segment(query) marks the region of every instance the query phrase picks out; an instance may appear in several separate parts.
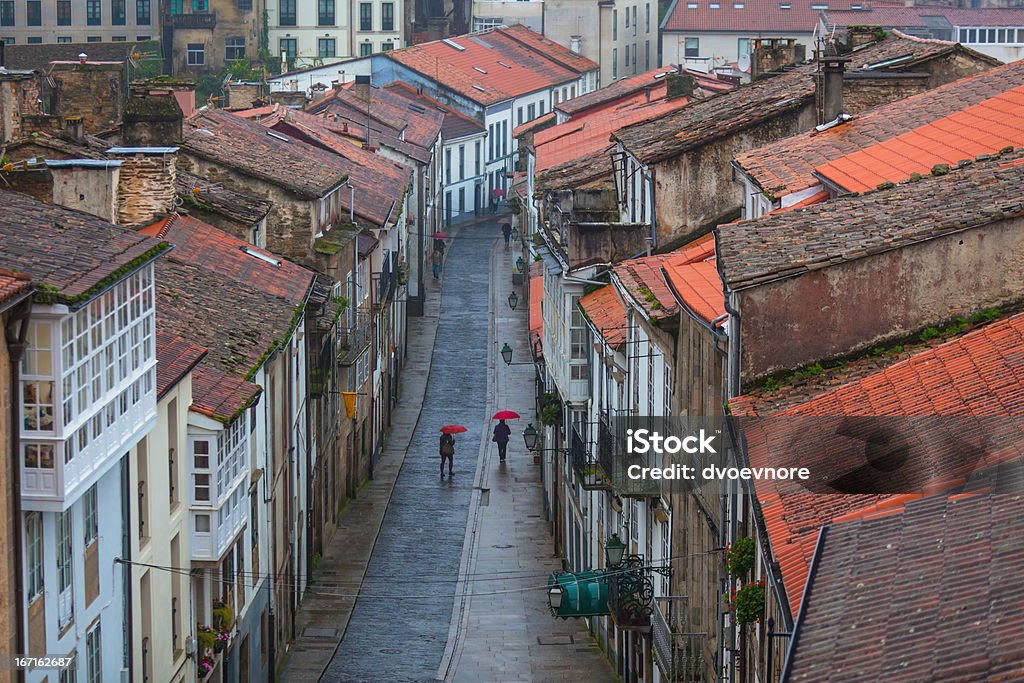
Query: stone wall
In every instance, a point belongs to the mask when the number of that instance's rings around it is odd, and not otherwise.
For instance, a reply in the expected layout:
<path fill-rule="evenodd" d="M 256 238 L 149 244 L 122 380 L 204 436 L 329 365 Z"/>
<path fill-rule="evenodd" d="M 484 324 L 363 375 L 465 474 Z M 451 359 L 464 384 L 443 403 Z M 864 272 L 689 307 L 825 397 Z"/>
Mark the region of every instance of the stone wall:
<path fill-rule="evenodd" d="M 111 222 L 118 222 L 118 189 L 119 167 L 113 166 L 109 168 L 81 167 L 59 168 L 50 169 L 53 181 L 52 194 L 53 203 L 97 216 Z"/>
<path fill-rule="evenodd" d="M 313 266 L 313 208 L 316 202 L 298 196 L 275 185 L 237 172 L 214 162 L 183 152 L 179 159 L 183 170 L 234 190 L 270 200 L 274 204 L 267 218 L 265 246 L 268 250 L 298 262 Z"/>
<path fill-rule="evenodd" d="M 56 83 L 56 114 L 62 117 L 81 116 L 86 132 L 93 134 L 116 127 L 121 123 L 126 92 L 124 78 L 124 65 L 120 63 L 87 63 L 83 64 L 75 63 L 56 63 L 52 65 L 51 76 Z"/>
<path fill-rule="evenodd" d="M 123 119 L 123 143 L 127 146 L 145 147 L 150 146 L 173 146 L 182 140 L 182 129 L 183 113 L 173 93 L 169 92 L 160 93 L 148 92 L 131 97 L 126 104 Z"/>
<path fill-rule="evenodd" d="M 914 335 L 926 327 L 940 327 L 955 316 L 968 315 L 986 307 L 999 307 L 1021 300 L 1024 289 L 1024 218 L 992 224 L 936 238 L 910 246 L 739 291 L 736 295 L 741 321 L 741 379 L 745 384 L 779 371 L 849 354 Z M 792 339 L 802 339 L 800 344 L 780 343 Z"/>
<path fill-rule="evenodd" d="M 122 157 L 118 185 L 118 223 L 130 227 L 143 227 L 166 215 L 172 211 L 175 205 L 176 193 L 176 155 L 146 156 L 140 154 L 131 156 Z"/>
<path fill-rule="evenodd" d="M 5 456 L 0 463 L 0 535 L 0 578 L 5 588 L 0 594 L 0 645 L 6 652 L 15 653 L 19 651 L 17 646 L 18 612 L 21 606 L 19 597 L 16 593 L 16 572 L 20 570 L 15 559 L 20 556 L 17 551 L 15 522 L 21 518 L 15 509 L 12 495 L 14 478 L 21 475 L 12 466 L 14 459 Z M 11 364 L 6 343 L 0 337 L 0 446 L 4 453 L 13 453 L 17 447 L 11 428 L 10 420 L 12 403 L 18 399 L 10 381 Z M 12 683 L 18 679 L 14 670 L 2 670 L 0 674 L 0 683 Z M 0 329 L 6 329 L 8 314 L 0 314 Z"/>

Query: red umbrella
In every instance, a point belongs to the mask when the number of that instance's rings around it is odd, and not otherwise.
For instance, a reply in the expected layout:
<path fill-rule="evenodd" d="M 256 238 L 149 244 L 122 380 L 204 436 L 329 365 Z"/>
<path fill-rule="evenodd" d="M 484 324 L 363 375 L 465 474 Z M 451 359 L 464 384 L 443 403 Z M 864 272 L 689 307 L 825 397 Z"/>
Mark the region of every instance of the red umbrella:
<path fill-rule="evenodd" d="M 437 239 L 448 239 L 449 237 L 446 233 L 439 231 L 436 232 L 432 234 L 432 238 Z"/>
<path fill-rule="evenodd" d="M 509 410 L 501 410 L 493 415 L 492 419 L 504 420 L 511 419 L 516 419 L 521 418 L 519 414 L 513 411 Z"/>
<path fill-rule="evenodd" d="M 505 191 L 500 188 L 495 188 L 491 190 L 491 194 L 496 197 L 503 197 L 505 193 L 503 192 Z"/>
<path fill-rule="evenodd" d="M 456 425 L 445 425 L 440 429 L 441 433 L 449 434 L 453 434 L 467 432 L 467 428 L 461 425 Z"/>

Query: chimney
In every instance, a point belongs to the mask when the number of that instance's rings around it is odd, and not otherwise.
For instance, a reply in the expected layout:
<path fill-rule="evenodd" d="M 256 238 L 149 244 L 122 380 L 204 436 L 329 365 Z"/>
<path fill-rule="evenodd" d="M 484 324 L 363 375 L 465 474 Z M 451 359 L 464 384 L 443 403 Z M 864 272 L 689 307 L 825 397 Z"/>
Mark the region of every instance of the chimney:
<path fill-rule="evenodd" d="M 138 228 L 146 226 L 173 211 L 176 194 L 176 173 L 177 147 L 114 147 L 106 151 L 108 155 L 121 161 L 118 191 L 117 223 L 127 227 Z"/>
<path fill-rule="evenodd" d="M 122 162 L 118 160 L 97 160 L 73 159 L 71 160 L 47 160 L 46 164 L 52 178 L 52 203 L 65 207 L 82 211 L 112 222 L 117 222 L 117 214 L 119 183 L 119 168 Z"/>
<path fill-rule="evenodd" d="M 666 84 L 666 99 L 673 99 L 679 97 L 689 97 L 693 95 L 694 91 L 694 79 L 691 75 L 680 69 L 675 73 L 671 73 L 665 76 Z"/>
<path fill-rule="evenodd" d="M 84 123 L 81 116 L 69 116 L 64 118 L 65 132 L 68 138 L 77 143 L 84 143 L 85 139 Z"/>
<path fill-rule="evenodd" d="M 143 89 L 134 93 L 126 103 L 123 118 L 122 136 L 124 145 L 128 147 L 145 147 L 174 145 L 182 140 L 182 124 L 184 115 L 175 92 L 168 90 L 159 91 Z"/>
<path fill-rule="evenodd" d="M 845 69 L 845 64 L 850 60 L 834 54 L 824 54 L 822 58 L 822 75 L 818 82 L 823 88 L 821 99 L 822 113 L 823 117 L 821 123 L 825 124 L 834 120 L 844 113 L 843 84 L 843 77 Z"/>
<path fill-rule="evenodd" d="M 651 86 L 650 88 L 649 86 L 644 88 L 645 95 L 645 99 L 646 103 L 649 103 L 651 99 Z"/>
<path fill-rule="evenodd" d="M 86 64 L 87 60 L 87 54 L 83 52 L 78 55 L 79 64 Z"/>
<path fill-rule="evenodd" d="M 582 38 L 583 37 L 579 35 L 575 35 L 570 37 L 570 51 L 577 54 L 580 54 L 580 50 Z"/>
<path fill-rule="evenodd" d="M 780 71 L 805 59 L 805 53 L 804 46 L 797 43 L 795 39 L 755 39 L 751 57 L 751 80 L 756 80 L 761 76 L 767 73 Z"/>

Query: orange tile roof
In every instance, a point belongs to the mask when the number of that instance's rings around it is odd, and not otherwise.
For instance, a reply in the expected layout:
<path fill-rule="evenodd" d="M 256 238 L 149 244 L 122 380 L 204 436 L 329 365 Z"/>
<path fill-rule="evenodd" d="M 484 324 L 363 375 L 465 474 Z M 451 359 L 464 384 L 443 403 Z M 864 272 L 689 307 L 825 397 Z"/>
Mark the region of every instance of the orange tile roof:
<path fill-rule="evenodd" d="M 577 56 L 568 58 L 551 42 L 538 35 L 536 39 L 530 38 L 523 30 L 514 28 L 499 28 L 464 36 L 419 44 L 386 53 L 388 58 L 438 82 L 442 86 L 484 106 L 494 104 L 549 87 L 576 81 L 583 72 L 599 69 L 598 64 Z M 452 47 L 452 43 L 464 49 Z"/>
<path fill-rule="evenodd" d="M 950 115 L 815 168 L 815 172 L 847 191 L 862 192 L 876 188 L 880 183 L 904 181 L 914 173 L 927 174 L 936 164 L 954 164 L 963 159 L 972 159 L 980 155 L 995 153 L 1007 147 L 1024 147 L 1024 84 Z"/>
<path fill-rule="evenodd" d="M 574 157 L 565 153 L 581 144 L 585 146 L 576 156 L 582 156 L 589 151 L 610 146 L 610 133 L 616 129 L 647 117 L 654 116 L 684 105 L 688 102 L 687 98 L 665 100 L 665 88 L 663 84 L 652 91 L 649 103 L 644 93 L 632 94 L 617 101 L 613 107 L 586 112 L 563 123 L 537 132 L 534 136 L 534 145 L 536 149 L 538 172 Z"/>
<path fill-rule="evenodd" d="M 0 305 L 28 291 L 31 287 L 31 279 L 29 275 L 0 268 Z"/>
<path fill-rule="evenodd" d="M 1024 313 L 980 327 L 962 336 L 916 354 L 873 373 L 828 390 L 804 402 L 775 412 L 764 410 L 757 396 L 745 395 L 729 401 L 733 416 L 777 415 L 790 416 L 1017 416 L 1024 415 Z M 775 558 L 779 563 L 793 615 L 799 608 L 820 527 L 826 524 L 865 517 L 962 483 L 962 471 L 928 471 L 928 480 L 902 495 L 813 493 L 798 483 L 757 480 L 755 487 Z M 747 436 L 749 461 L 753 467 L 768 465 L 771 455 L 759 439 Z M 1010 448 L 983 454 L 973 469 L 1000 464 L 1008 458 L 1020 458 Z M 801 456 L 801 463 L 813 466 L 814 455 L 833 464 L 820 467 L 843 467 L 825 447 Z"/>
<path fill-rule="evenodd" d="M 626 311 L 613 285 L 606 285 L 580 298 L 579 305 L 584 314 L 604 340 L 611 348 L 616 349 L 625 343 L 627 335 L 626 325 L 627 321 Z"/>
<path fill-rule="evenodd" d="M 737 156 L 736 163 L 764 189 L 777 197 L 783 196 L 809 188 L 820 183 L 812 174 L 815 168 L 903 134 L 908 131 L 963 110 L 1007 91 L 1024 85 L 1024 62 L 1017 61 L 982 72 L 916 95 L 868 110 L 850 121 L 821 132 L 812 131 L 780 140 Z M 900 180 L 908 178 L 912 172 L 907 172 Z M 953 159 L 959 161 L 963 156 Z"/>
<path fill-rule="evenodd" d="M 714 251 L 714 242 L 710 235 L 699 239 L 686 247 L 673 253 L 662 265 L 672 287 L 686 306 L 694 313 L 709 323 L 726 314 L 723 285 L 717 269 L 717 261 Z"/>
<path fill-rule="evenodd" d="M 529 317 L 529 326 L 531 345 L 534 353 L 534 357 L 537 358 L 541 356 L 542 321 L 543 275 L 533 275 L 534 269 L 531 267 L 531 276 L 529 282 L 529 294 L 530 298 Z"/>
<path fill-rule="evenodd" d="M 250 406 L 261 393 L 262 389 L 259 385 L 228 374 L 206 363 L 202 363 L 195 368 L 192 381 L 193 389 L 193 402 L 189 409 L 225 423 L 229 423 L 239 416 L 242 410 Z"/>
<path fill-rule="evenodd" d="M 641 312 L 651 319 L 659 319 L 669 317 L 675 313 L 677 308 L 675 299 L 660 269 L 672 254 L 656 254 L 624 261 L 614 266 L 613 273 L 623 288 L 640 307 Z"/>

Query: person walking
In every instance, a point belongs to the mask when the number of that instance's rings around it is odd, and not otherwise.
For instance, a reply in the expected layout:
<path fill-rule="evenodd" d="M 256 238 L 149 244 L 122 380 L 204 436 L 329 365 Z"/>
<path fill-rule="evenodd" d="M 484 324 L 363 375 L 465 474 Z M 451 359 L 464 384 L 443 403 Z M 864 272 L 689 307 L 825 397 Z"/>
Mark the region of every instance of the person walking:
<path fill-rule="evenodd" d="M 435 248 L 432 255 L 432 263 L 433 279 L 439 279 L 440 277 L 442 261 L 442 253 L 440 249 Z"/>
<path fill-rule="evenodd" d="M 441 478 L 444 479 L 444 470 L 446 459 L 448 463 L 448 472 L 449 476 L 453 476 L 453 458 L 455 450 L 454 444 L 455 440 L 453 434 L 443 433 L 440 438 L 439 451 L 441 460 L 440 465 L 440 470 Z"/>
<path fill-rule="evenodd" d="M 502 463 L 506 460 L 507 448 L 511 433 L 511 430 L 503 418 L 494 428 L 492 440 L 498 445 L 499 456 Z"/>
<path fill-rule="evenodd" d="M 502 231 L 504 239 L 504 243 L 507 248 L 509 245 L 512 232 L 512 227 L 510 223 L 505 223 L 502 227 Z"/>

